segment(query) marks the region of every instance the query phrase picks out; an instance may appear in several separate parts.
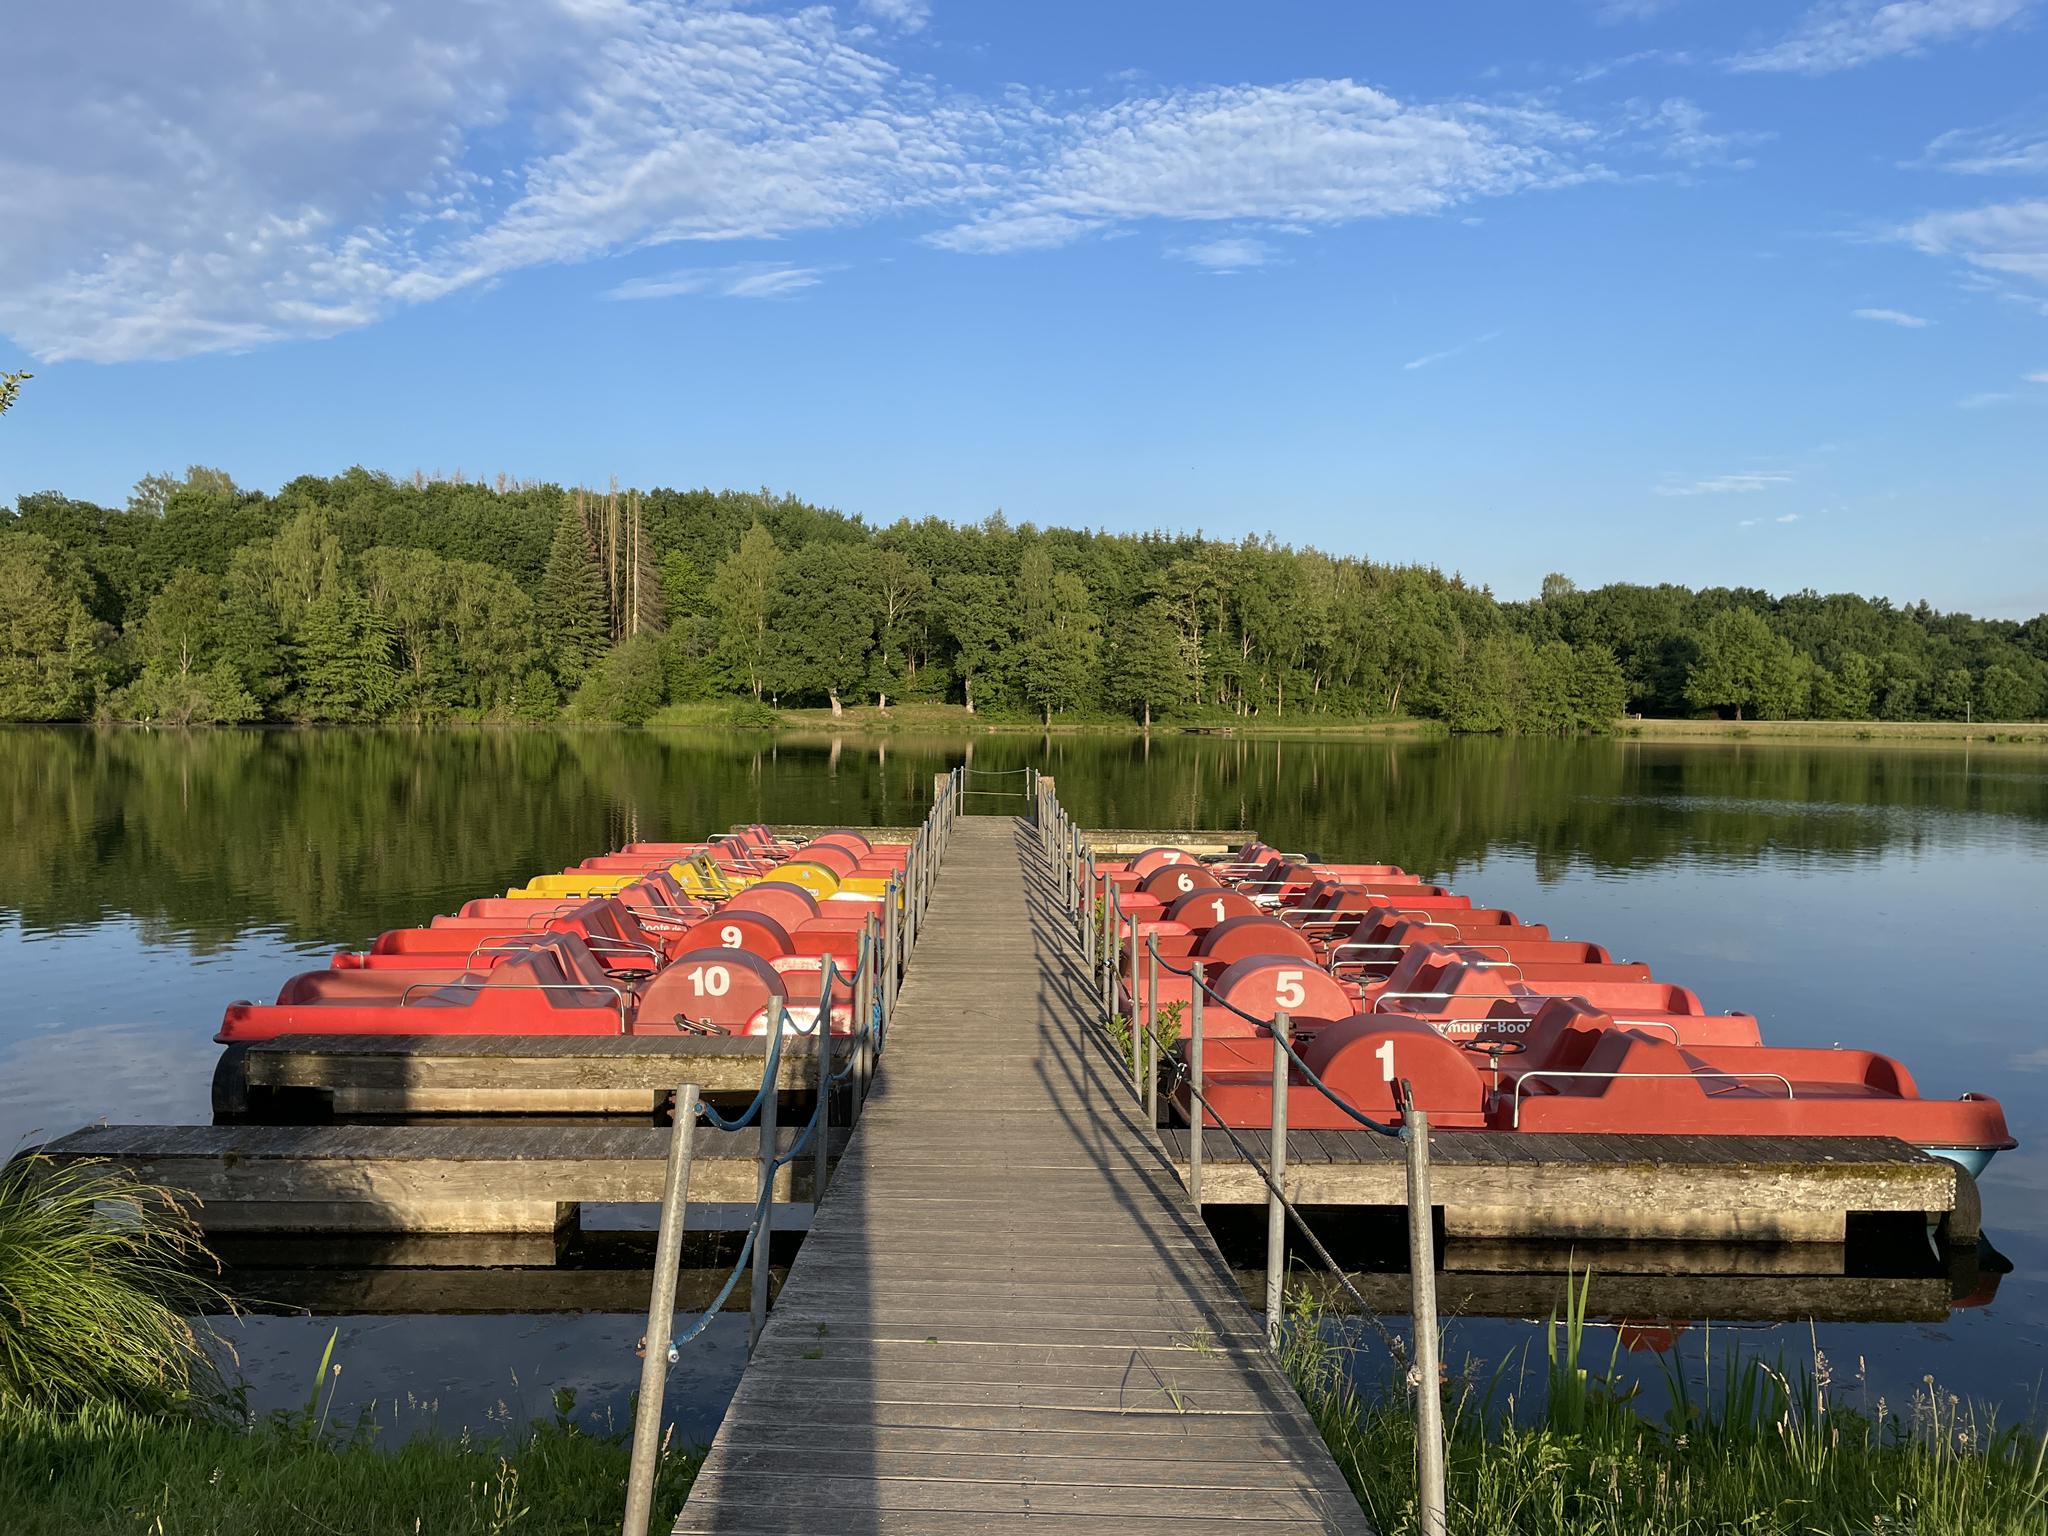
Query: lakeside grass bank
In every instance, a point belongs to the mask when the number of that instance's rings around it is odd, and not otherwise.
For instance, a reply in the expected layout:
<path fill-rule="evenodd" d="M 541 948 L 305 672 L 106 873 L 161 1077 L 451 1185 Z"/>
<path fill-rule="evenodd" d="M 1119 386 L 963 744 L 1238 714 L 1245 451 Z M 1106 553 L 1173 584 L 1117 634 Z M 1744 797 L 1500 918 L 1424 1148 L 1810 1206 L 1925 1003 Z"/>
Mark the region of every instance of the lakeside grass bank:
<path fill-rule="evenodd" d="M 1048 725 L 1033 718 L 970 713 L 958 705 L 913 702 L 880 709 L 872 705 L 846 706 L 837 718 L 825 708 L 781 708 L 744 701 L 704 701 L 666 706 L 645 723 L 652 729 L 740 728 L 776 733 L 857 736 L 980 735 L 1138 738 L 1149 734 L 1140 722 L 1115 717 L 1069 716 Z M 1605 733 L 1618 739 L 1654 741 L 1772 741 L 1851 744 L 1963 744 L 2048 746 L 2048 721 L 2015 722 L 1660 719 L 1623 718 Z M 1308 715 L 1279 718 L 1262 716 L 1160 721 L 1149 729 L 1152 736 L 1206 735 L 1245 738 L 1441 738 L 1450 734 L 1442 721 L 1416 717 L 1337 717 Z"/>
<path fill-rule="evenodd" d="M 2048 722 L 2027 722 L 1773 720 L 1759 721 L 1655 719 L 1628 719 L 1617 723 L 1616 734 L 1624 738 L 1671 742 L 1741 740 L 1891 745 L 1924 744 L 2025 745 L 2048 746 Z"/>
<path fill-rule="evenodd" d="M 323 1431 L 316 1414 L 295 1414 L 246 1427 L 214 1417 L 152 1414 L 105 1404 L 66 1413 L 13 1405 L 0 1407 L 0 1521 L 11 1536 L 104 1536 L 142 1531 L 152 1536 L 269 1536 L 284 1531 L 370 1536 L 423 1532 L 443 1536 L 590 1536 L 618 1531 L 631 1452 L 624 1437 L 583 1433 L 562 1418 L 498 1438 L 422 1436 L 387 1444 L 365 1430 Z M 664 1458 L 657 1482 L 653 1528 L 666 1530 L 680 1510 L 700 1459 L 672 1449 Z"/>
<path fill-rule="evenodd" d="M 1943 1392 L 1930 1374 L 1905 1404 L 1849 1402 L 1825 1355 L 1789 1368 L 1734 1347 L 1706 1356 L 1705 1382 L 1687 1375 L 1683 1358 L 1666 1365 L 1667 1411 L 1657 1420 L 1643 1412 L 1636 1387 L 1585 1363 L 1588 1274 L 1548 1326 L 1544 1358 L 1532 1372 L 1527 1351 L 1484 1376 L 1453 1377 L 1444 1388 L 1448 1524 L 1458 1536 L 1992 1536 L 2039 1536 L 2048 1531 L 2048 1437 L 2030 1426 L 2000 1426 L 1996 1413 Z M 1355 1386 L 1355 1347 L 1339 1336 L 1342 1326 L 1303 1291 L 1292 1297 L 1282 1363 L 1380 1536 L 1419 1536 L 1414 1413 L 1401 1362 L 1388 1364 L 1378 1391 L 1368 1397 Z"/>

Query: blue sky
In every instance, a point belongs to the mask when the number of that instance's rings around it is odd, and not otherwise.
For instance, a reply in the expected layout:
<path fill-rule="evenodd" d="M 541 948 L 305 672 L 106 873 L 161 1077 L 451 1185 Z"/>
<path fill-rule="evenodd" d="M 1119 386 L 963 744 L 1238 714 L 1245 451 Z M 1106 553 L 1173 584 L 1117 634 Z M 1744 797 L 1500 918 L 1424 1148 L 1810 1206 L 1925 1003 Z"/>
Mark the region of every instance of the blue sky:
<path fill-rule="evenodd" d="M 885 523 L 901 515 L 1258 533 L 1382 559 L 1432 561 L 1519 598 L 1543 575 L 1865 591 L 2015 617 L 2048 607 L 2048 0 L 1569 0 L 1427 4 L 854 0 L 810 7 L 647 0 L 420 0 L 379 8 L 288 0 L 120 0 L 16 11 L 0 54 L 0 366 L 37 373 L 0 430 L 0 498 L 47 487 L 117 503 L 142 473 L 206 461 L 260 487 L 358 462 L 392 471 L 784 489 Z"/>

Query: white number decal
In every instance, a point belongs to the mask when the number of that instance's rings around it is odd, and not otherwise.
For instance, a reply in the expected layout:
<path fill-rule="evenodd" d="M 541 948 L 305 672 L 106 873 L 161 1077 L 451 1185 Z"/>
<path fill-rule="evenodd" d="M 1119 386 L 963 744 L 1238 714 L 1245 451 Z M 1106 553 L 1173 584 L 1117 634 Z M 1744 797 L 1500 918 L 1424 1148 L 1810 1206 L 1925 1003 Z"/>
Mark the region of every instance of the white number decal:
<path fill-rule="evenodd" d="M 1220 897 L 1212 902 L 1212 909 L 1216 923 L 1222 923 L 1225 919 L 1225 905 Z"/>
<path fill-rule="evenodd" d="M 1169 865 L 1175 864 L 1180 861 L 1181 855 L 1178 851 L 1166 851 L 1164 854 L 1164 862 Z"/>
<path fill-rule="evenodd" d="M 1384 1080 L 1389 1083 L 1395 1082 L 1396 1072 L 1394 1058 L 1394 1042 L 1389 1038 L 1374 1053 L 1382 1064 Z"/>
<path fill-rule="evenodd" d="M 1276 1002 L 1280 1008 L 1290 1010 L 1297 1008 L 1305 1002 L 1306 994 L 1302 985 L 1305 973 L 1298 970 L 1280 971 L 1276 977 Z"/>
<path fill-rule="evenodd" d="M 732 978 L 727 967 L 719 965 L 696 967 L 687 973 L 687 979 L 691 984 L 696 996 L 724 997 L 729 991 Z"/>
<path fill-rule="evenodd" d="M 1190 892 L 1194 887 L 1191 876 L 1184 872 L 1177 876 L 1175 883 L 1176 889 L 1183 894 Z"/>
<path fill-rule="evenodd" d="M 737 924 L 727 924 L 720 929 L 720 939 L 723 947 L 732 948 L 738 948 L 742 946 L 743 932 Z"/>

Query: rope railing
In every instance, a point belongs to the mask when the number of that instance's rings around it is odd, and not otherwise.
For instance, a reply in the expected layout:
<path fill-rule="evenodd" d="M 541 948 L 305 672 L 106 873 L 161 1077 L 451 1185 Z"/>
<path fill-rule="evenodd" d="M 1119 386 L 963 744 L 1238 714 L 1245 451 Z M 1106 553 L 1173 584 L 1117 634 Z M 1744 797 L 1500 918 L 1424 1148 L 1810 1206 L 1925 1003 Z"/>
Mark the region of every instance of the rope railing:
<path fill-rule="evenodd" d="M 1139 984 L 1139 925 L 1123 911 L 1118 886 L 1096 865 L 1093 850 L 1057 798 L 1052 779 L 1040 774 L 1033 781 L 1040 841 L 1074 925 L 1071 939 L 1098 980 L 1102 1022 L 1121 1017 L 1121 1001 L 1129 998 L 1129 1057 L 1107 1040 L 1149 1122 L 1157 1126 L 1160 1067 L 1159 970 L 1191 979 L 1188 1048 L 1184 1055 L 1176 1048 L 1166 1094 L 1187 1090 L 1190 1113 L 1186 1184 L 1196 1211 L 1202 1208 L 1202 1130 L 1211 1119 L 1266 1189 L 1268 1221 L 1265 1309 L 1269 1345 L 1278 1353 L 1283 1335 L 1285 1236 L 1290 1224 L 1366 1317 L 1374 1313 L 1286 1192 L 1289 1069 L 1353 1121 L 1377 1134 L 1402 1140 L 1406 1149 L 1413 1339 L 1409 1380 L 1416 1399 L 1419 1527 L 1425 1536 L 1445 1536 L 1447 1529 L 1442 1411 L 1436 1316 L 1434 1219 L 1430 1185 L 1428 1117 L 1405 1079 L 1397 1086 L 1403 1122 L 1397 1127 L 1367 1116 L 1332 1090 L 1295 1050 L 1286 1011 L 1262 1020 L 1214 991 L 1197 960 L 1184 970 L 1161 958 L 1155 933 L 1144 936 L 1151 987 Z M 1204 1004 L 1212 1001 L 1274 1039 L 1270 1154 L 1263 1160 L 1216 1110 L 1203 1089 Z"/>
<path fill-rule="evenodd" d="M 818 1008 L 809 1026 L 791 1018 L 781 997 L 770 999 L 762 1081 L 745 1111 L 730 1117 L 703 1103 L 697 1085 L 686 1083 L 676 1091 L 671 1145 L 664 1185 L 647 1328 L 640 1344 L 643 1358 L 623 1526 L 624 1536 L 646 1536 L 661 1442 L 661 1417 L 668 1368 L 679 1361 L 681 1347 L 698 1337 L 715 1321 L 746 1275 L 751 1280 L 748 1353 L 757 1345 L 768 1311 L 767 1288 L 777 1174 L 808 1154 L 815 1160 L 812 1211 L 824 1198 L 828 1182 L 832 1093 L 850 1082 L 849 1113 L 857 1122 L 873 1068 L 886 1046 L 890 1015 L 959 806 L 964 770 L 958 767 L 939 777 L 930 810 L 915 836 L 901 877 L 886 882 L 881 913 L 863 924 L 851 973 L 830 954 L 822 959 Z M 759 1187 L 738 1252 L 724 1283 L 699 1316 L 678 1335 L 674 1329 L 679 1250 L 686 1215 L 693 1132 L 700 1118 L 720 1131 L 759 1127 Z M 819 1044 L 816 1093 L 811 1112 L 786 1151 L 781 1149 L 777 1117 L 784 1038 L 815 1035 Z M 852 991 L 852 1026 L 844 1036 L 848 1059 L 835 1069 L 832 1018 L 836 998 L 845 987 Z"/>

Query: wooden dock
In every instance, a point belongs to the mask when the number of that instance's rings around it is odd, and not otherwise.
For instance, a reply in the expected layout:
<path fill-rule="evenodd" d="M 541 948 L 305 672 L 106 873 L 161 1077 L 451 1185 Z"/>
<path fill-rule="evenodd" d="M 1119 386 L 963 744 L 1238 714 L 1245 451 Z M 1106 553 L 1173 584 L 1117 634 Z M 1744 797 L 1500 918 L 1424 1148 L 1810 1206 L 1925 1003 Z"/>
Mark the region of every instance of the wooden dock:
<path fill-rule="evenodd" d="M 672 1133 L 667 1129 L 607 1126 L 497 1126 L 473 1123 L 445 1126 L 211 1126 L 116 1125 L 88 1127 L 38 1149 L 57 1161 L 103 1159 L 127 1166 L 149 1182 L 195 1195 L 207 1231 L 472 1233 L 555 1232 L 573 1221 L 582 1204 L 659 1203 Z M 758 1190 L 761 1131 L 724 1132 L 699 1126 L 693 1145 L 692 1201 L 721 1202 L 750 1211 Z M 777 1174 L 778 1198 L 809 1201 L 812 1162 L 800 1159 Z M 800 1132 L 784 1127 L 776 1145 L 786 1151 Z"/>
<path fill-rule="evenodd" d="M 1889 1138 L 1550 1134 L 1525 1132 L 1437 1131 L 1431 1138 L 1432 1190 L 1446 1236 L 1486 1238 L 1622 1238 L 1841 1244 L 1852 1216 L 1907 1213 L 1940 1224 L 1949 1243 L 1975 1245 L 1981 1218 L 1974 1182 L 1953 1163 Z M 1406 1207 L 1405 1171 L 1399 1143 L 1362 1130 L 1288 1133 L 1285 1188 L 1290 1200 L 1304 1207 Z M 1218 1130 L 1204 1134 L 1203 1205 L 1265 1205 L 1268 1192 L 1263 1178 Z M 1185 1174 L 1189 1132 L 1178 1128 L 1161 1132 L 1175 1167 Z M 1268 1132 L 1240 1131 L 1237 1136 L 1262 1163 L 1271 1156 Z"/>
<path fill-rule="evenodd" d="M 1043 1533 L 1185 1531 L 1191 1522 L 1250 1522 L 1270 1534 L 1368 1531 L 1356 1501 L 1284 1376 L 1156 1137 L 1089 1032 L 1095 1002 L 1049 897 L 1032 832 L 1007 818 L 963 818 L 954 828 L 874 1090 L 678 1523 L 678 1533 L 962 1533 L 1024 1528 Z"/>
<path fill-rule="evenodd" d="M 226 1048 L 214 1076 L 214 1112 L 225 1119 L 293 1104 L 335 1116 L 446 1114 L 654 1114 L 684 1080 L 695 1082 L 704 1097 L 752 1096 L 762 1080 L 768 1038 L 697 1035 L 519 1036 L 295 1035 Z M 777 1080 L 784 1093 L 815 1090 L 817 1049 L 815 1041 L 791 1036 L 783 1042 Z"/>

